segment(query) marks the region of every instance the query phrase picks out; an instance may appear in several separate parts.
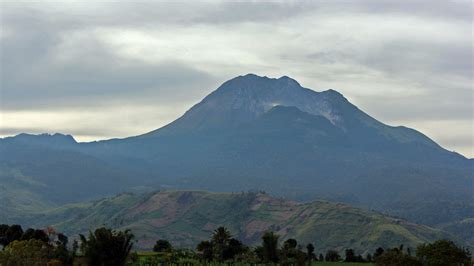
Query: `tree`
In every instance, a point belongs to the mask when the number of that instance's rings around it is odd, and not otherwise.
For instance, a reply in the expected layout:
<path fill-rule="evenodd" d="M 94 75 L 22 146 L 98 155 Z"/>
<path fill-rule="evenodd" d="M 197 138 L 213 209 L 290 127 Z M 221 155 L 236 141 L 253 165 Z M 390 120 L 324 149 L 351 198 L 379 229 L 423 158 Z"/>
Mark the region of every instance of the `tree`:
<path fill-rule="evenodd" d="M 40 240 L 32 239 L 22 241 L 16 240 L 12 242 L 7 246 L 4 249 L 0 254 L 0 265 L 47 265 L 51 258 L 52 249 L 51 245 Z"/>
<path fill-rule="evenodd" d="M 211 261 L 213 257 L 213 246 L 211 242 L 209 241 L 202 241 L 197 245 L 196 250 L 201 253 L 203 259 L 207 261 Z"/>
<path fill-rule="evenodd" d="M 227 243 L 230 239 L 232 237 L 230 231 L 226 228 L 222 226 L 220 227 L 218 227 L 214 232 L 212 236 L 212 242 L 214 242 L 216 244 L 223 245 Z"/>
<path fill-rule="evenodd" d="M 67 248 L 68 241 L 68 237 L 65 235 L 61 233 L 57 233 L 56 236 L 56 241 L 54 241 L 55 246 L 54 253 L 54 257 L 65 263 L 70 264 L 72 264 L 73 256 L 74 258 L 75 254 L 70 254 L 70 253 Z"/>
<path fill-rule="evenodd" d="M 320 261 L 324 261 L 324 257 L 322 253 L 320 253 L 319 256 L 318 260 Z"/>
<path fill-rule="evenodd" d="M 240 241 L 231 237 L 230 231 L 224 227 L 219 227 L 214 231 L 210 241 L 204 241 L 200 242 L 197 246 L 197 251 L 201 253 L 201 258 L 207 261 L 214 259 L 221 262 L 226 260 L 235 259 L 237 255 L 243 255 L 243 253 L 248 252 L 248 248 Z"/>
<path fill-rule="evenodd" d="M 314 252 L 315 248 L 314 248 L 313 244 L 309 243 L 306 247 L 308 260 L 311 262 L 311 261 L 315 259 L 315 255 Z"/>
<path fill-rule="evenodd" d="M 8 229 L 9 227 L 9 225 L 5 224 L 0 224 L 0 237 L 3 237 Z"/>
<path fill-rule="evenodd" d="M 353 249 L 346 249 L 345 252 L 345 262 L 356 262 L 357 260 L 357 258 L 356 257 Z"/>
<path fill-rule="evenodd" d="M 72 244 L 72 253 L 74 257 L 76 255 L 78 250 L 79 250 L 79 244 L 77 240 L 74 240 Z"/>
<path fill-rule="evenodd" d="M 3 247 L 4 248 L 12 242 L 16 240 L 20 240 L 23 235 L 23 230 L 21 226 L 19 225 L 12 225 L 10 226 L 3 224 L 0 227 L 0 243 Z"/>
<path fill-rule="evenodd" d="M 56 244 L 59 246 L 61 246 L 66 247 L 68 243 L 68 237 L 65 235 L 61 233 L 58 233 L 57 236 Z"/>
<path fill-rule="evenodd" d="M 212 236 L 212 242 L 214 250 L 214 256 L 215 254 L 217 260 L 222 262 L 225 258 L 224 257 L 224 253 L 226 249 L 230 239 L 232 237 L 229 230 L 222 226 L 217 228 L 214 232 Z"/>
<path fill-rule="evenodd" d="M 291 239 L 287 239 L 284 243 L 284 248 L 287 249 L 295 249 L 297 246 L 297 241 L 295 239 L 289 238 Z"/>
<path fill-rule="evenodd" d="M 422 266 L 421 262 L 415 258 L 406 254 L 401 250 L 397 248 L 393 248 L 395 249 L 390 249 L 384 252 L 380 255 L 376 257 L 375 261 L 377 266 Z"/>
<path fill-rule="evenodd" d="M 368 262 L 372 262 L 372 256 L 369 252 L 366 256 L 366 259 L 364 259 Z"/>
<path fill-rule="evenodd" d="M 282 259 L 284 263 L 290 263 L 293 261 L 291 260 L 297 258 L 298 252 L 296 249 L 297 245 L 298 245 L 296 240 L 291 238 L 284 241 L 283 246 L 281 251 L 282 255 Z"/>
<path fill-rule="evenodd" d="M 374 261 L 376 259 L 378 259 L 376 258 L 380 256 L 384 253 L 384 249 L 382 247 L 378 247 L 375 252 L 373 256 Z"/>
<path fill-rule="evenodd" d="M 262 238 L 263 256 L 265 262 L 278 262 L 278 242 L 279 236 L 270 231 L 268 231 L 263 234 Z"/>
<path fill-rule="evenodd" d="M 334 250 L 329 250 L 326 252 L 325 259 L 327 261 L 333 262 L 340 261 L 341 258 L 338 252 Z"/>
<path fill-rule="evenodd" d="M 423 244 L 417 247 L 416 251 L 416 255 L 423 264 L 432 266 L 451 265 L 470 265 L 471 257 L 469 250 L 458 247 L 454 242 L 447 240 L 438 240 L 431 244 Z"/>
<path fill-rule="evenodd" d="M 112 231 L 111 229 L 103 228 L 97 228 L 94 233 L 90 232 L 87 240 L 84 235 L 80 235 L 81 243 L 81 250 L 88 260 L 90 265 L 92 266 L 101 265 L 99 266 L 125 265 L 127 257 L 133 245 L 132 239 L 134 238 L 133 234 L 128 230 L 122 231 Z"/>
<path fill-rule="evenodd" d="M 265 260 L 264 255 L 263 246 L 258 246 L 256 247 L 255 247 L 253 251 L 256 256 L 260 262 L 263 262 Z"/>
<path fill-rule="evenodd" d="M 48 243 L 50 240 L 48 236 L 45 232 L 44 230 L 38 229 L 28 228 L 23 234 L 21 238 L 21 240 L 27 240 L 34 239 L 42 241 L 46 243 Z"/>
<path fill-rule="evenodd" d="M 158 252 L 171 252 L 173 248 L 170 242 L 166 240 L 160 239 L 162 240 L 157 240 L 156 243 L 153 248 L 153 251 Z"/>
<path fill-rule="evenodd" d="M 245 252 L 247 249 L 243 243 L 237 239 L 231 238 L 228 242 L 228 243 L 224 250 L 224 254 L 223 259 L 225 260 L 230 259 L 234 259 L 236 256 L 241 254 Z"/>

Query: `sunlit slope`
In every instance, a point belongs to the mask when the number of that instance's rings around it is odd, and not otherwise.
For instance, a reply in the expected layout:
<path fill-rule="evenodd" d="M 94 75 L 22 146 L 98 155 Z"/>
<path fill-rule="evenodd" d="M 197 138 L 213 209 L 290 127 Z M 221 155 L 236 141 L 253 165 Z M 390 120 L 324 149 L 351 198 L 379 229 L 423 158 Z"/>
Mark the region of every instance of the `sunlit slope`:
<path fill-rule="evenodd" d="M 379 246 L 390 247 L 402 244 L 410 248 L 424 242 L 446 237 L 445 233 L 428 227 L 410 223 L 373 212 L 366 211 L 346 205 L 319 201 L 302 204 L 269 196 L 261 193 L 216 193 L 189 191 L 178 191 L 174 192 L 160 192 L 138 195 L 128 193 L 90 203 L 66 206 L 35 217 L 34 226 L 44 226 L 51 225 L 70 235 L 85 232 L 105 224 L 114 228 L 131 228 L 138 240 L 138 246 L 142 248 L 150 248 L 157 239 L 162 238 L 170 240 L 174 245 L 184 247 L 193 247 L 200 241 L 208 238 L 214 229 L 221 225 L 228 227 L 234 235 L 248 244 L 254 245 L 259 243 L 262 233 L 266 230 L 276 231 L 282 239 L 295 238 L 302 243 L 314 243 L 319 250 L 353 248 L 361 252 L 368 250 L 372 251 Z"/>

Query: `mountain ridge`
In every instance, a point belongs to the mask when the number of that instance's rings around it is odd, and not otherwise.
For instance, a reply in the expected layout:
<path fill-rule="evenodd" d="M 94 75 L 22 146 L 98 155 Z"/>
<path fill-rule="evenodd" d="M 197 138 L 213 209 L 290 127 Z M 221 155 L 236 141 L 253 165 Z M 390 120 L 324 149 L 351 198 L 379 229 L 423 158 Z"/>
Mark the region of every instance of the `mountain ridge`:
<path fill-rule="evenodd" d="M 386 125 L 368 115 L 352 104 L 340 93 L 335 90 L 331 89 L 319 92 L 303 87 L 295 80 L 287 76 L 283 76 L 279 78 L 270 78 L 266 76 L 262 77 L 251 73 L 239 76 L 223 83 L 219 88 L 212 92 L 201 101 L 193 106 L 180 117 L 174 121 L 162 127 L 140 135 L 122 138 L 114 138 L 106 140 L 84 142 L 80 143 L 88 143 L 103 142 L 140 137 L 148 137 L 165 130 L 184 119 L 197 108 L 209 101 L 213 101 L 212 97 L 218 94 L 222 94 L 223 91 L 235 90 L 239 85 L 252 83 L 254 81 L 262 82 L 263 81 L 269 81 L 273 83 L 264 89 L 275 90 L 274 84 L 278 83 L 277 89 L 286 88 L 303 91 L 305 95 L 313 95 L 309 98 L 313 98 L 317 95 L 323 96 L 315 102 L 325 101 L 329 98 L 335 98 L 339 103 L 344 102 L 349 107 L 355 110 L 359 111 L 358 116 L 364 116 L 364 118 L 369 118 L 369 121 L 363 121 L 373 126 L 384 126 L 395 131 L 403 131 L 405 137 L 423 139 L 424 144 L 428 144 L 442 148 L 438 144 L 422 133 L 414 129 L 403 126 L 394 126 Z M 320 114 L 311 107 L 305 106 L 299 106 L 293 103 L 287 105 L 276 100 L 271 104 L 267 101 L 262 104 L 266 107 L 258 107 L 258 116 L 266 112 L 276 105 L 289 106 L 294 106 L 305 112 L 315 115 L 321 115 L 325 117 L 334 124 L 339 118 L 338 116 L 330 118 L 329 110 L 319 111 L 324 114 Z M 33 137 L 33 134 L 28 134 L 22 133 L 12 137 L 7 137 L 3 139 L 16 138 L 26 136 Z M 55 134 L 73 138 L 72 136 L 59 133 Z M 291 86 L 281 86 L 282 82 L 284 84 L 291 84 Z M 36 136 L 50 135 L 51 134 L 45 133 Z M 326 106 L 328 104 L 324 103 L 322 105 Z M 333 95 L 328 97 L 324 95 Z M 254 87 L 251 89 L 259 89 Z M 456 153 L 464 157 L 463 155 Z"/>

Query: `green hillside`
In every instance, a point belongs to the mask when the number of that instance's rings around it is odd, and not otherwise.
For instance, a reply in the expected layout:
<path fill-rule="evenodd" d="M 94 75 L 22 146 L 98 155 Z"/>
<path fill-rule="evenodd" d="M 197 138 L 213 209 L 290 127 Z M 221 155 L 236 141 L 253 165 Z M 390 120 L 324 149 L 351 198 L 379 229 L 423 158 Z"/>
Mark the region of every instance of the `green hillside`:
<path fill-rule="evenodd" d="M 132 230 L 138 240 L 137 247 L 149 250 L 157 239 L 169 239 L 175 246 L 186 247 L 193 247 L 201 240 L 208 239 L 213 230 L 221 225 L 225 226 L 246 244 L 254 245 L 258 243 L 263 232 L 267 230 L 277 231 L 282 240 L 295 237 L 299 243 L 314 243 L 318 250 L 354 248 L 359 252 L 372 251 L 378 246 L 391 247 L 403 244 L 407 247 L 413 247 L 424 242 L 447 237 L 442 231 L 423 226 L 345 205 L 319 201 L 304 204 L 272 197 L 263 193 L 216 193 L 192 191 L 167 191 L 144 194 L 125 193 L 114 197 L 84 204 L 70 205 L 53 210 L 29 219 L 34 227 L 54 226 L 68 235 L 72 236 L 78 233 L 83 233 L 102 225 L 123 229 L 128 228 Z"/>
<path fill-rule="evenodd" d="M 35 192 L 45 187 L 43 183 L 37 181 L 29 176 L 24 175 L 21 171 L 0 163 L 0 222 L 5 223 L 11 223 L 28 214 L 34 212 L 43 211 L 57 205 L 52 202 L 44 198 L 42 193 Z"/>

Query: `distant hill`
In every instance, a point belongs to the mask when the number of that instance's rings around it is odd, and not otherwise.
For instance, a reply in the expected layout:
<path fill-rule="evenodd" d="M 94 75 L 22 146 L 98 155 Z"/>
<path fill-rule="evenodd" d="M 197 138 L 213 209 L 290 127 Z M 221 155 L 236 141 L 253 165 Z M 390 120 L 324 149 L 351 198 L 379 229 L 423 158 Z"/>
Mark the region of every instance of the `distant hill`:
<path fill-rule="evenodd" d="M 16 189 L 26 190 L 43 198 L 49 202 L 57 204 L 76 202 L 115 193 L 123 188 L 129 189 L 134 182 L 130 178 L 130 173 L 125 170 L 112 165 L 101 159 L 74 150 L 77 144 L 72 137 L 59 134 L 51 135 L 31 135 L 23 134 L 13 138 L 3 139 L 0 143 L 0 176 L 1 180 L 0 187 L 11 190 Z M 14 197 L 11 201 L 16 201 Z"/>
<path fill-rule="evenodd" d="M 318 92 L 303 87 L 289 76 L 276 79 L 249 74 L 227 81 L 175 121 L 161 128 L 139 136 L 88 143 L 76 143 L 72 137 L 59 134 L 34 136 L 25 134 L 0 140 L 0 164 L 41 185 L 27 189 L 55 204 L 77 202 L 129 190 L 142 190 L 147 188 L 194 189 L 227 192 L 234 191 L 263 190 L 271 194 L 301 201 L 320 199 L 341 202 L 402 217 L 414 222 L 451 229 L 453 233 L 465 232 L 473 224 L 462 222 L 473 217 L 474 205 L 472 198 L 474 175 L 474 161 L 454 152 L 447 151 L 425 135 L 413 129 L 386 125 L 360 110 L 339 93 L 333 90 Z M 15 179 L 7 173 L 4 178 Z M 459 237 L 471 239 L 464 233 Z M 463 230 L 456 229 L 459 222 Z"/>
<path fill-rule="evenodd" d="M 19 217 L 29 213 L 32 213 L 47 209 L 52 207 L 57 206 L 54 202 L 47 199 L 43 194 L 38 192 L 44 189 L 43 185 L 32 178 L 24 175 L 16 169 L 8 167 L 4 165 L 0 165 L 0 223 L 15 223 Z"/>
<path fill-rule="evenodd" d="M 138 240 L 137 247 L 150 249 L 157 239 L 167 239 L 177 246 L 194 248 L 199 241 L 208 239 L 214 229 L 222 225 L 228 227 L 235 236 L 250 245 L 259 244 L 262 233 L 266 230 L 274 230 L 281 236 L 281 240 L 294 237 L 301 243 L 313 243 L 319 253 L 331 248 L 341 250 L 354 247 L 358 252 L 373 251 L 379 246 L 392 247 L 402 244 L 412 248 L 421 243 L 449 236 L 441 231 L 390 217 L 341 204 L 336 204 L 323 201 L 316 201 L 309 203 L 302 203 L 276 198 L 260 193 L 215 193 L 191 191 L 170 191 L 141 194 L 124 193 L 117 196 L 83 204 L 70 205 L 49 211 L 30 219 L 30 225 L 40 227 L 51 225 L 71 236 L 105 225 L 115 228 L 130 228 Z"/>

